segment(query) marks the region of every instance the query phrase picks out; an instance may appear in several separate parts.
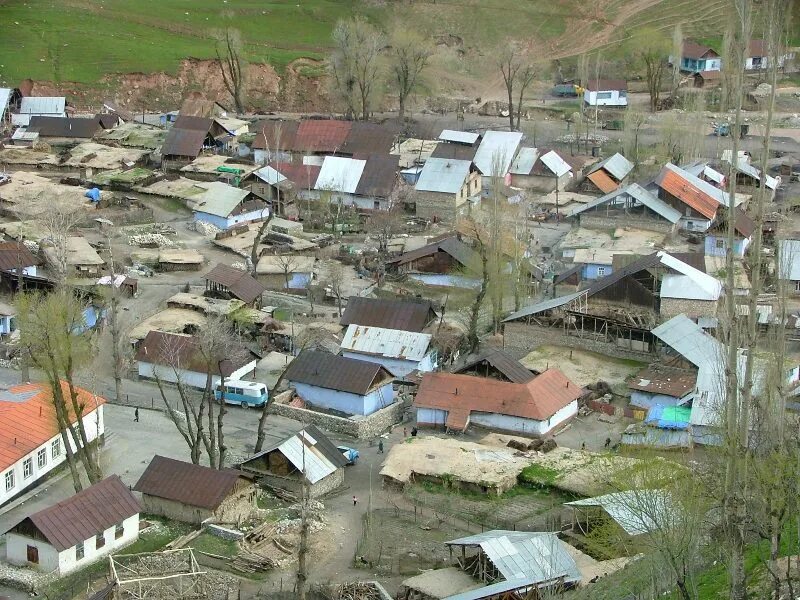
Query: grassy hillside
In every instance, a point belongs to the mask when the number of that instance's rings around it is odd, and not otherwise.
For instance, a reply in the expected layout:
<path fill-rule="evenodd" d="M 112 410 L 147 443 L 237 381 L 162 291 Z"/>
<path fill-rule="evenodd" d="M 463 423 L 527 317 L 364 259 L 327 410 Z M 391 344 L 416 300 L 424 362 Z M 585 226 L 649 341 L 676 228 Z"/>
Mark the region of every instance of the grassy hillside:
<path fill-rule="evenodd" d="M 270 63 L 280 70 L 297 57 L 323 58 L 330 49 L 330 32 L 337 19 L 359 13 L 384 26 L 395 19 L 432 37 L 445 36 L 463 45 L 469 63 L 482 61 L 499 41 L 508 37 L 526 41 L 534 53 L 544 58 L 572 56 L 602 46 L 610 55 L 632 27 L 642 25 L 670 31 L 676 22 L 684 22 L 687 33 L 702 38 L 717 38 L 721 33 L 726 0 L 710 0 L 701 4 L 693 0 L 561 0 L 421 0 L 410 2 L 351 0 L 0 0 L 0 21 L 4 26 L 0 42 L 0 82 L 11 84 L 25 78 L 43 81 L 93 83 L 109 73 L 158 72 L 175 73 L 182 58 L 214 58 L 213 31 L 229 24 L 242 32 L 250 61 Z"/>

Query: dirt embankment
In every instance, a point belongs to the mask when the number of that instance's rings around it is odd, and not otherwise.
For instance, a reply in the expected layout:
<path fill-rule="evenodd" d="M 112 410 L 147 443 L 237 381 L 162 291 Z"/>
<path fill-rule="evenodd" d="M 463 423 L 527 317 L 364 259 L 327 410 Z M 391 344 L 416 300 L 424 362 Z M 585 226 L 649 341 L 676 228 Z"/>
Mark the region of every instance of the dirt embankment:
<path fill-rule="evenodd" d="M 200 92 L 203 96 L 233 108 L 231 97 L 225 87 L 218 63 L 208 60 L 187 59 L 182 61 L 177 73 L 133 73 L 108 75 L 96 84 L 86 84 L 71 82 L 54 83 L 46 81 L 34 81 L 32 95 L 66 95 L 69 102 L 81 109 L 97 109 L 103 100 L 111 98 L 128 110 L 171 110 L 180 106 L 182 99 L 192 92 Z M 247 68 L 246 93 L 247 109 L 253 111 L 283 110 L 301 112 L 325 111 L 328 106 L 328 96 L 324 77 L 319 75 L 323 65 L 310 59 L 298 59 L 280 76 L 272 66 L 265 64 L 249 64 Z"/>

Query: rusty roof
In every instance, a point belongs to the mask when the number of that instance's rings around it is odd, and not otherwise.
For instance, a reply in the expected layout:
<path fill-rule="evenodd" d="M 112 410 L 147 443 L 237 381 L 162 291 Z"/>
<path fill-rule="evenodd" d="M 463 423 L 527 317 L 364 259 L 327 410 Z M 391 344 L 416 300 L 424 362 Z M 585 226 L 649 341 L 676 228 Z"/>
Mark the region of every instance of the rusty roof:
<path fill-rule="evenodd" d="M 677 398 L 681 398 L 696 387 L 697 372 L 668 369 L 659 369 L 655 367 L 647 367 L 636 374 L 628 384 L 629 389 L 651 393 L 671 396 Z"/>
<path fill-rule="evenodd" d="M 720 203 L 711 196 L 693 184 L 674 170 L 664 167 L 656 179 L 656 184 L 662 189 L 696 211 L 700 214 L 709 219 L 713 219 L 716 215 Z"/>
<path fill-rule="evenodd" d="M 265 286 L 254 278 L 247 272 L 219 262 L 211 271 L 205 275 L 205 280 L 213 282 L 221 286 L 228 288 L 229 292 L 237 298 L 248 304 L 259 298 L 266 289 Z"/>
<path fill-rule="evenodd" d="M 535 375 L 509 354 L 503 350 L 498 348 L 489 348 L 477 354 L 468 356 L 465 363 L 453 372 L 461 374 L 481 364 L 485 363 L 498 371 L 511 382 L 523 384 L 528 382 L 535 378 Z"/>
<path fill-rule="evenodd" d="M 440 158 L 473 161 L 477 150 L 477 145 L 467 145 L 455 143 L 443 142 L 439 142 L 436 146 L 431 154 L 431 158 Z"/>
<path fill-rule="evenodd" d="M 355 191 L 357 195 L 385 198 L 389 197 L 396 183 L 399 157 L 395 155 L 381 155 L 373 154 L 368 157 Z"/>
<path fill-rule="evenodd" d="M 220 367 L 225 378 L 253 360 L 248 351 L 243 347 L 235 349 L 223 360 L 218 364 L 210 364 L 203 358 L 198 340 L 194 336 L 151 330 L 140 343 L 135 357 L 137 361 L 183 369 L 199 373 L 208 373 L 210 368 L 212 375 L 220 375 Z"/>
<path fill-rule="evenodd" d="M 255 137 L 252 146 L 253 149 L 270 149 L 271 151 L 288 150 L 295 149 L 297 130 L 298 132 L 299 123 L 295 121 L 271 120 L 267 120 L 257 123 Z"/>
<path fill-rule="evenodd" d="M 113 475 L 54 505 L 32 514 L 14 527 L 12 531 L 27 523 L 32 524 L 59 553 L 99 534 L 141 511 L 139 502 L 117 475 Z M 23 535 L 26 528 L 20 528 L 19 532 Z"/>
<path fill-rule="evenodd" d="M 318 351 L 304 350 L 290 363 L 285 375 L 286 380 L 338 391 L 361 395 L 365 395 L 375 388 L 392 380 L 394 376 L 380 364 L 371 362 L 353 359 Z"/>
<path fill-rule="evenodd" d="M 40 260 L 33 256 L 24 244 L 19 242 L 0 242 L 0 270 L 5 271 L 16 269 L 21 266 L 23 268 L 40 264 Z"/>
<path fill-rule="evenodd" d="M 177 128 L 177 129 L 197 131 L 203 131 L 205 134 L 209 132 L 214 122 L 213 119 L 204 117 L 179 115 L 172 127 L 173 129 Z"/>
<path fill-rule="evenodd" d="M 217 102 L 200 97 L 189 97 L 184 100 L 179 111 L 179 116 L 188 116 L 210 118 L 221 114 L 227 112 L 226 108 Z"/>
<path fill-rule="evenodd" d="M 720 55 L 711 47 L 699 44 L 692 40 L 688 39 L 684 39 L 683 42 L 682 56 L 686 58 L 696 59 L 703 58 L 711 53 L 711 57 L 717 57 Z"/>
<path fill-rule="evenodd" d="M 351 130 L 352 122 L 335 120 L 316 120 L 310 119 L 300 122 L 296 135 L 294 150 L 300 152 L 332 153 L 340 150 L 344 144 Z"/>
<path fill-rule="evenodd" d="M 582 388 L 569 380 L 559 369 L 550 369 L 526 383 L 513 383 L 492 379 L 452 373 L 425 373 L 413 404 L 418 408 L 428 408 L 448 411 L 446 424 L 448 428 L 463 430 L 468 424 L 471 411 L 506 415 L 542 421 L 549 419 L 558 411 L 583 395 Z"/>
<path fill-rule="evenodd" d="M 619 184 L 612 179 L 604 170 L 599 169 L 587 175 L 587 178 L 599 189 L 606 194 L 612 192 L 618 188 Z"/>
<path fill-rule="evenodd" d="M 353 296 L 348 299 L 347 305 L 339 324 L 344 326 L 355 324 L 416 332 L 420 332 L 437 317 L 432 304 L 429 300 L 415 299 L 408 300 L 367 298 Z"/>
<path fill-rule="evenodd" d="M 162 156 L 183 156 L 195 158 L 201 153 L 208 131 L 180 129 L 174 126 L 169 131 L 162 147 Z"/>
<path fill-rule="evenodd" d="M 321 169 L 321 165 L 306 165 L 295 163 L 280 162 L 271 164 L 272 168 L 288 179 L 296 188 L 309 190 L 313 188 L 319 175 Z"/>
<path fill-rule="evenodd" d="M 431 256 L 439 252 L 447 254 L 463 267 L 469 270 L 471 274 L 477 274 L 481 268 L 481 263 L 479 254 L 461 240 L 455 235 L 451 235 L 438 241 L 428 244 L 417 249 L 406 252 L 401 255 L 385 262 L 389 264 L 403 265 L 413 262 L 422 258 Z"/>
<path fill-rule="evenodd" d="M 214 469 L 204 466 L 155 455 L 133 489 L 147 495 L 174 501 L 190 506 L 214 510 L 227 498 L 242 475 L 238 471 L 231 469 Z"/>
<path fill-rule="evenodd" d="M 0 471 L 4 470 L 59 434 L 57 424 L 51 389 L 48 385 L 37 383 L 11 386 L 0 390 Z M 105 399 L 81 388 L 76 388 L 80 404 L 86 407 L 86 414 L 92 412 L 96 407 L 105 403 Z M 70 408 L 69 415 L 71 424 L 76 421 L 74 412 Z M 69 392 L 67 384 L 62 382 L 63 393 L 67 396 Z"/>
<path fill-rule="evenodd" d="M 44 116 L 32 116 L 28 125 L 27 130 L 31 132 L 38 132 L 41 137 L 89 138 L 91 138 L 102 129 L 98 117 L 86 118 L 56 117 Z"/>
<path fill-rule="evenodd" d="M 341 153 L 348 154 L 358 157 L 365 157 L 373 154 L 382 155 L 388 155 L 394 143 L 396 129 L 385 125 L 358 121 L 352 123 L 350 130 L 340 150 Z"/>

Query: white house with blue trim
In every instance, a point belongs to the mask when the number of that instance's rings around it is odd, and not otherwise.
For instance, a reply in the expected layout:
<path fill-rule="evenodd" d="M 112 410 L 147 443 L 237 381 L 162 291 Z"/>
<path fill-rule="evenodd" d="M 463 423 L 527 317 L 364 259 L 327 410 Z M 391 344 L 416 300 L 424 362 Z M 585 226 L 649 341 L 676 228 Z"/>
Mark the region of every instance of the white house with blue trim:
<path fill-rule="evenodd" d="M 199 221 L 211 224 L 222 230 L 226 230 L 237 225 L 263 219 L 269 216 L 269 206 L 247 190 L 237 188 L 224 183 L 216 182 L 198 182 L 198 186 L 205 188 L 205 191 L 192 198 L 191 205 L 195 221 Z"/>
<path fill-rule="evenodd" d="M 394 377 L 387 369 L 378 363 L 339 356 L 321 351 L 311 351 L 307 350 L 300 353 L 290 364 L 284 376 L 298 396 L 309 405 L 347 415 L 360 415 L 367 416 L 394 403 L 394 393 L 392 384 Z"/>
<path fill-rule="evenodd" d="M 398 379 L 416 371 L 429 372 L 435 369 L 437 362 L 437 353 L 431 346 L 432 334 L 351 324 L 347 329 L 341 344 L 341 353 L 344 357 L 374 362 L 383 366 Z"/>

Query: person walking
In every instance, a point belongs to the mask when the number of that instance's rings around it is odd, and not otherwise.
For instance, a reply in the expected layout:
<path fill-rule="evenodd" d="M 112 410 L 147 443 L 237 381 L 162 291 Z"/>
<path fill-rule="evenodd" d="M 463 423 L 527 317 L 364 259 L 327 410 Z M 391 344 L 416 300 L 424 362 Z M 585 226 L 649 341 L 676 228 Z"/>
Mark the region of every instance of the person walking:
<path fill-rule="evenodd" d="M 139 422 L 139 408 L 137 407 L 135 408 L 134 417 L 134 422 Z"/>
<path fill-rule="evenodd" d="M 380 439 L 378 445 L 378 453 L 380 454 L 384 453 L 384 448 L 383 441 L 384 440 Z"/>
<path fill-rule="evenodd" d="M 403 427 L 403 434 L 404 440 L 407 436 L 407 428 L 405 427 Z"/>
<path fill-rule="evenodd" d="M 352 498 L 353 500 L 353 506 L 356 506 L 357 504 L 358 499 L 357 498 L 354 494 Z"/>

